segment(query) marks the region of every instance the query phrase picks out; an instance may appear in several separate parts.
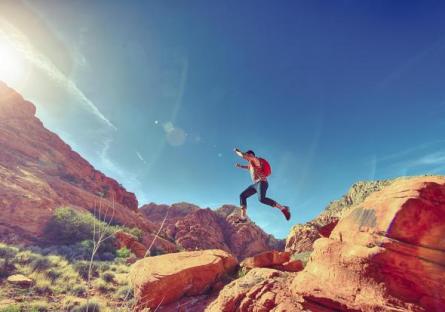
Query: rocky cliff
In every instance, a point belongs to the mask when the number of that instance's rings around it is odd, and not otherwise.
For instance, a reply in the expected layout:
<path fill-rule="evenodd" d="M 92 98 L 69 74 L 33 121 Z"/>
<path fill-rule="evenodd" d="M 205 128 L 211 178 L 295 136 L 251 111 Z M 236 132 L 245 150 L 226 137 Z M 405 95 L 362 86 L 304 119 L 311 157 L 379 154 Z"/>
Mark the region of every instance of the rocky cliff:
<path fill-rule="evenodd" d="M 389 180 L 381 180 L 379 181 L 362 181 L 354 184 L 342 198 L 331 202 L 321 214 L 314 219 L 304 224 L 296 224 L 291 230 L 286 241 L 286 251 L 294 253 L 311 252 L 314 241 L 321 237 L 328 237 L 340 218 L 352 209 L 363 202 L 369 195 L 384 188 L 392 182 Z"/>
<path fill-rule="evenodd" d="M 5 84 L 0 82 L 0 240 L 6 242 L 37 242 L 42 240 L 44 228 L 56 208 L 63 206 L 70 206 L 79 210 L 93 211 L 101 203 L 103 207 L 114 207 L 114 220 L 118 223 L 131 227 L 138 227 L 144 231 L 146 242 L 150 240 L 157 228 L 138 212 L 138 203 L 134 194 L 127 191 L 116 181 L 104 175 L 73 150 L 54 133 L 45 128 L 41 121 L 35 116 L 36 110 L 35 106 Z M 164 250 L 175 250 L 175 245 L 161 239 L 157 240 Z"/>
<path fill-rule="evenodd" d="M 187 297 L 160 307 L 159 311 L 223 311 L 228 312 L 273 311 L 278 312 L 291 311 L 300 312 L 307 311 L 322 312 L 337 311 L 354 312 L 403 311 L 442 312 L 445 302 L 445 176 L 422 176 L 420 177 L 405 177 L 386 182 L 382 189 L 362 197 L 358 203 L 342 213 L 336 225 L 327 237 L 321 237 L 315 241 L 309 261 L 302 271 L 290 272 L 280 269 L 264 268 L 251 265 L 252 269 L 245 274 L 230 277 L 223 287 L 212 290 L 210 282 L 205 295 Z M 258 255 L 256 261 L 251 259 L 244 262 L 258 264 L 265 256 Z M 270 259 L 289 253 L 278 253 Z M 183 271 L 177 275 L 185 275 Z"/>
<path fill-rule="evenodd" d="M 152 203 L 147 205 L 142 206 L 141 210 L 150 221 L 160 226 L 165 219 L 163 229 L 167 238 L 172 241 L 176 242 L 179 248 L 186 250 L 207 249 L 212 249 L 216 248 L 230 252 L 235 255 L 240 260 L 268 250 L 284 250 L 284 240 L 278 240 L 271 235 L 267 234 L 259 227 L 252 222 L 248 222 L 244 224 L 238 224 L 234 222 L 239 212 L 239 208 L 229 205 L 225 205 L 215 210 L 208 209 L 202 209 L 197 206 L 186 203 L 179 203 L 171 206 L 163 205 L 157 205 Z"/>

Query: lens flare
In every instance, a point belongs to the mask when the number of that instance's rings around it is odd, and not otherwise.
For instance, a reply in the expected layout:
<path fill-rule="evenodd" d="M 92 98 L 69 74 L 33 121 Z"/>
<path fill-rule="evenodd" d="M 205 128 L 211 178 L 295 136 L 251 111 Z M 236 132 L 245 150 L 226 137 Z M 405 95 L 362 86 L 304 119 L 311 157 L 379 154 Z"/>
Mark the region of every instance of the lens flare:
<path fill-rule="evenodd" d="M 26 61 L 21 53 L 15 49 L 15 48 L 8 39 L 0 35 L 0 80 L 1 80 L 12 86 L 16 85 L 23 82 L 26 78 L 28 70 Z"/>

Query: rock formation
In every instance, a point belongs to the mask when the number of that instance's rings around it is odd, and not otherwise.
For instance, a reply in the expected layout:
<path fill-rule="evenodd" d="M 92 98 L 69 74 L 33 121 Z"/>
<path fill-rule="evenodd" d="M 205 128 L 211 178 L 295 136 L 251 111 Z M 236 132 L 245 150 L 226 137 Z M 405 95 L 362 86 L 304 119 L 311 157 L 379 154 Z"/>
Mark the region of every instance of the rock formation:
<path fill-rule="evenodd" d="M 236 280 L 225 286 L 218 296 L 205 310 L 207 312 L 228 312 L 271 311 L 282 312 L 287 311 L 298 312 L 304 310 L 304 308 L 296 297 L 290 292 L 289 287 L 292 275 L 272 269 L 262 268 L 254 268 L 244 276 Z"/>
<path fill-rule="evenodd" d="M 339 200 L 331 202 L 323 212 L 313 220 L 304 224 L 298 224 L 293 227 L 287 238 L 285 250 L 294 253 L 299 253 L 312 251 L 313 242 L 321 237 L 328 237 L 340 218 L 354 207 L 360 204 L 368 196 L 374 192 L 378 191 L 390 184 L 391 181 L 387 180 L 383 180 L 379 181 L 375 181 L 359 182 L 355 184 L 349 189 L 348 193 Z"/>
<path fill-rule="evenodd" d="M 314 301 L 333 309 L 357 311 L 442 311 L 445 302 L 445 177 L 414 177 L 396 180 L 382 190 L 371 194 L 363 203 L 351 210 L 340 221 L 328 238 L 321 238 L 316 241 L 311 258 L 304 270 L 297 275 L 292 285 L 292 289 L 295 294 L 301 295 L 307 300 Z"/>
<path fill-rule="evenodd" d="M 207 250 L 203 251 L 182 252 L 146 258 L 138 261 L 132 266 L 129 278 L 130 284 L 133 285 L 137 306 L 136 310 L 139 311 L 145 308 L 155 308 L 161 305 L 165 305 L 175 301 L 184 296 L 193 296 L 202 294 L 213 286 L 225 274 L 231 273 L 238 264 L 237 260 L 231 255 L 221 250 Z"/>
<path fill-rule="evenodd" d="M 137 238 L 132 235 L 125 232 L 120 231 L 116 233 L 115 234 L 116 242 L 117 246 L 116 247 L 120 249 L 124 247 L 131 251 L 137 258 L 144 258 L 147 252 L 147 248 L 141 243 L 137 240 Z"/>
<path fill-rule="evenodd" d="M 114 221 L 129 227 L 137 227 L 143 230 L 145 234 L 145 240 L 151 241 L 157 228 L 138 212 L 138 203 L 134 194 L 126 191 L 118 182 L 106 176 L 96 169 L 65 143 L 55 134 L 45 128 L 42 123 L 35 115 L 36 109 L 33 104 L 25 100 L 16 92 L 0 82 L 0 235 L 1 241 L 13 243 L 34 243 L 42 241 L 44 228 L 56 208 L 63 206 L 69 206 L 82 211 L 93 211 L 101 201 L 102 206 L 114 207 Z M 160 238 L 156 242 L 166 250 L 175 250 L 175 245 Z"/>
<path fill-rule="evenodd" d="M 239 208 L 229 205 L 222 206 L 216 210 L 206 209 L 202 209 L 197 206 L 186 203 L 179 203 L 171 206 L 163 205 L 157 205 L 152 203 L 141 207 L 141 210 L 150 221 L 159 226 L 165 220 L 163 229 L 166 236 L 170 241 L 175 241 L 178 246 L 186 250 L 207 249 L 215 248 L 224 250 L 233 254 L 240 260 L 268 250 L 284 250 L 284 241 L 275 239 L 273 236 L 266 233 L 254 223 L 250 222 L 243 224 L 236 224 L 234 215 L 239 214 Z"/>
<path fill-rule="evenodd" d="M 270 251 L 268 252 L 264 252 L 255 256 L 247 258 L 241 263 L 241 267 L 248 269 L 259 268 L 270 268 L 279 270 L 283 271 L 296 272 L 303 270 L 303 263 L 299 260 L 290 260 L 290 254 L 287 252 Z"/>

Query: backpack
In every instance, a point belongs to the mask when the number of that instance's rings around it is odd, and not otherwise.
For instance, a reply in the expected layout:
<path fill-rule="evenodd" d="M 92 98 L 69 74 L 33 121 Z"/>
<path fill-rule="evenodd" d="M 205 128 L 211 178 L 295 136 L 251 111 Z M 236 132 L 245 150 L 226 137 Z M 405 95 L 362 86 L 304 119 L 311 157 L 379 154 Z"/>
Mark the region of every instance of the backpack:
<path fill-rule="evenodd" d="M 262 173 L 264 177 L 267 177 L 271 175 L 272 171 L 271 172 L 271 167 L 267 160 L 266 160 L 262 158 L 258 158 L 260 162 Z"/>

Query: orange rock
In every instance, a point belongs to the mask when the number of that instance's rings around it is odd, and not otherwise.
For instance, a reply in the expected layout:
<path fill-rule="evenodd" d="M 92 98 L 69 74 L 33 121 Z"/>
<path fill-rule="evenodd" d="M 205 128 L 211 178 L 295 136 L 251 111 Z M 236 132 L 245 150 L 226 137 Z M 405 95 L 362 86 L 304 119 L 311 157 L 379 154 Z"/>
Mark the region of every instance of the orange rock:
<path fill-rule="evenodd" d="M 148 220 L 159 226 L 163 221 L 166 237 L 186 250 L 221 249 L 229 252 L 241 259 L 255 255 L 265 251 L 276 249 L 280 250 L 284 250 L 284 240 L 277 240 L 273 236 L 266 233 L 254 223 L 248 222 L 244 224 L 238 224 L 234 223 L 235 215 L 239 214 L 239 208 L 229 205 L 225 205 L 215 210 L 208 209 L 202 209 L 195 205 L 187 203 L 178 203 L 170 206 L 151 203 L 142 207 L 141 210 Z"/>
<path fill-rule="evenodd" d="M 245 259 L 241 264 L 241 266 L 251 269 L 256 267 L 259 268 L 273 268 L 271 267 L 282 265 L 290 260 L 290 254 L 287 252 L 270 251 L 268 252 L 264 252 L 258 255 Z"/>
<path fill-rule="evenodd" d="M 289 287 L 288 283 L 290 279 L 291 275 L 276 270 L 264 268 L 254 268 L 244 276 L 236 280 L 225 286 L 216 299 L 206 308 L 205 312 L 225 312 L 274 311 L 296 311 L 294 312 L 304 311 L 303 306 L 299 303 L 299 299 L 293 297 L 289 291 Z"/>
<path fill-rule="evenodd" d="M 131 251 L 136 257 L 141 258 L 145 257 L 147 250 L 147 248 L 137 240 L 137 238 L 130 234 L 120 231 L 115 233 L 115 237 L 117 242 L 117 248 L 121 248 L 125 247 Z"/>
<path fill-rule="evenodd" d="M 390 310 L 424 311 L 441 311 L 445 301 L 445 216 L 445 177 L 428 176 L 398 179 L 382 190 L 372 194 L 361 204 L 343 217 L 328 238 L 319 238 L 314 245 L 314 250 L 305 269 L 296 276 L 292 286 L 294 292 L 313 302 L 318 302 L 333 309 L 345 309 L 365 311 Z"/>
<path fill-rule="evenodd" d="M 78 210 L 93 212 L 98 207 L 100 202 L 104 208 L 114 206 L 114 214 L 109 208 L 109 215 L 113 214 L 113 219 L 119 223 L 131 227 L 137 227 L 147 233 L 153 233 L 157 231 L 157 227 L 141 215 L 138 211 L 138 203 L 134 194 L 126 191 L 118 182 L 106 176 L 95 168 L 55 134 L 44 127 L 42 123 L 35 115 L 36 109 L 33 104 L 25 100 L 15 91 L 7 87 L 4 83 L 0 83 L 0 240 L 12 243 L 38 243 L 44 239 L 43 234 L 45 226 L 56 208 L 68 206 Z M 173 250 L 176 246 L 160 237 L 156 242 Z"/>
<path fill-rule="evenodd" d="M 237 261 L 233 256 L 226 252 L 221 250 L 206 250 L 202 251 L 183 252 L 145 258 L 136 262 L 131 268 L 129 276 L 129 280 L 132 286 L 133 284 L 138 312 L 144 308 L 155 308 L 159 305 L 165 305 L 173 302 L 184 296 L 195 296 L 203 293 L 210 288 L 226 273 L 232 272 L 237 265 Z"/>
<path fill-rule="evenodd" d="M 298 272 L 302 270 L 303 270 L 303 265 L 302 261 L 298 260 L 292 260 L 287 262 L 286 262 L 281 265 L 281 270 L 291 272 Z"/>
<path fill-rule="evenodd" d="M 309 252 L 313 250 L 313 243 L 321 237 L 329 237 L 332 231 L 335 227 L 340 219 L 352 209 L 363 202 L 370 194 L 380 190 L 390 184 L 391 180 L 382 180 L 380 181 L 363 181 L 355 183 L 342 198 L 331 202 L 321 214 L 312 220 L 304 224 L 298 224 L 293 227 L 287 238 L 285 250 L 291 252 L 292 254 L 297 253 Z"/>

